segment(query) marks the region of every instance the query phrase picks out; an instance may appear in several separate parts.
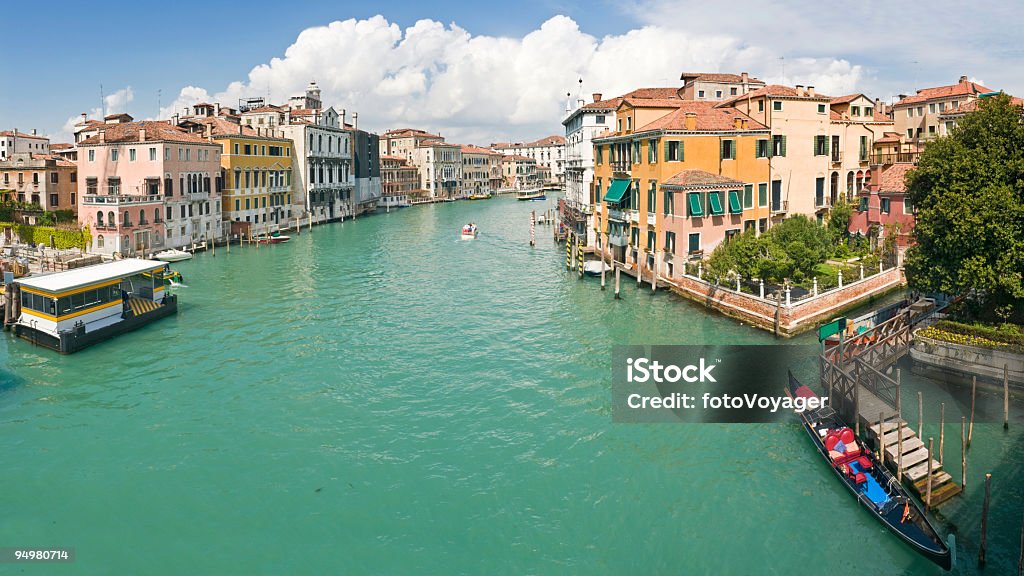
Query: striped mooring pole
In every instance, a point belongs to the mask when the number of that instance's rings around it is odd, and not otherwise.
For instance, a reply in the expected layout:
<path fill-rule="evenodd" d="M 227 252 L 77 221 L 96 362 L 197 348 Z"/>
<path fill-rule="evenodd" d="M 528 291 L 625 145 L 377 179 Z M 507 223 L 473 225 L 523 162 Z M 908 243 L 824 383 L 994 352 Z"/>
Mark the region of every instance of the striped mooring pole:
<path fill-rule="evenodd" d="M 565 240 L 566 244 L 566 266 L 567 270 L 571 270 L 571 236 L 567 235 Z"/>
<path fill-rule="evenodd" d="M 536 219 L 536 215 L 535 211 L 531 211 L 530 234 L 530 246 L 535 246 L 535 233 Z"/>
<path fill-rule="evenodd" d="M 577 258 L 577 266 L 579 277 L 582 278 L 584 273 L 584 252 L 582 242 L 578 240 L 577 245 L 578 249 Z"/>

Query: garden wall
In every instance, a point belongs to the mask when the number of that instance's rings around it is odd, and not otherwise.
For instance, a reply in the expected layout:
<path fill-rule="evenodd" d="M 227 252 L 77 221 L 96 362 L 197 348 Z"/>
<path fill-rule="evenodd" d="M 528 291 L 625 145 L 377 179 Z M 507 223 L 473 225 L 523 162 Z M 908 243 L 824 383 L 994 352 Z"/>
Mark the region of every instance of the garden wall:
<path fill-rule="evenodd" d="M 662 279 L 673 292 L 730 316 L 787 337 L 796 335 L 838 315 L 847 310 L 901 286 L 905 281 L 901 269 L 895 267 L 862 279 L 847 283 L 841 288 L 836 288 L 787 303 L 784 295 L 777 304 L 776 299 L 740 292 L 720 284 L 714 284 L 695 276 L 687 275 L 670 280 Z"/>
<path fill-rule="evenodd" d="M 913 344 L 910 351 L 911 358 L 916 362 L 920 362 L 940 371 L 966 377 L 977 375 L 977 376 L 1001 382 L 1003 378 L 1004 364 L 1008 369 L 1008 381 L 1018 386 L 1024 386 L 1024 355 L 1012 352 L 988 348 L 951 343 L 922 336 L 915 330 Z"/>

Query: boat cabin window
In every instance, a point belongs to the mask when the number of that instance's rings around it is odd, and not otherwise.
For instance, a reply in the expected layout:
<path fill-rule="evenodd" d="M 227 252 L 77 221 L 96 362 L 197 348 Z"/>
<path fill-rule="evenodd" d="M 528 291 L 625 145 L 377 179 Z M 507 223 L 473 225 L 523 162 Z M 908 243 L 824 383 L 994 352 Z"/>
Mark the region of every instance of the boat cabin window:
<path fill-rule="evenodd" d="M 111 285 L 87 290 L 61 297 L 55 300 L 51 297 L 22 291 L 22 308 L 39 312 L 58 317 L 67 315 L 106 303 L 121 300 L 119 285 Z"/>

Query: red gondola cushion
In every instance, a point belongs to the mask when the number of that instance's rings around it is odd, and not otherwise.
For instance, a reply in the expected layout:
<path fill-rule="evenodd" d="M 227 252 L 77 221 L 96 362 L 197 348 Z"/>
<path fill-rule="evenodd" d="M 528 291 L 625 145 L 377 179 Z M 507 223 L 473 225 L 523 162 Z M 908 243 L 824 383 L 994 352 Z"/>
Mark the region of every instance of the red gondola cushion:
<path fill-rule="evenodd" d="M 860 484 L 866 482 L 867 477 L 864 473 L 860 472 L 858 472 L 854 477 L 855 482 L 856 484 Z"/>
<path fill-rule="evenodd" d="M 861 456 L 857 461 L 861 469 L 866 470 L 870 470 L 872 467 L 872 462 L 866 456 Z"/>

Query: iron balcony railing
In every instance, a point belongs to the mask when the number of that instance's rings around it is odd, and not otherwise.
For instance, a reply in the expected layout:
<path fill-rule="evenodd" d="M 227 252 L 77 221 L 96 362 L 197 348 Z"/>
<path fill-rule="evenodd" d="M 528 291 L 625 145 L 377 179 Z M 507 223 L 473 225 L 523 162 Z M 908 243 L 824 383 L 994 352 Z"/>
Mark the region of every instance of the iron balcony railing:
<path fill-rule="evenodd" d="M 888 165 L 898 163 L 917 163 L 919 159 L 919 152 L 898 152 L 900 153 L 876 154 L 871 158 L 871 164 L 882 165 Z"/>
<path fill-rule="evenodd" d="M 147 195 L 143 196 L 133 195 L 90 195 L 88 194 L 83 197 L 83 204 L 104 205 L 135 204 L 162 203 L 162 198 L 160 195 Z"/>

